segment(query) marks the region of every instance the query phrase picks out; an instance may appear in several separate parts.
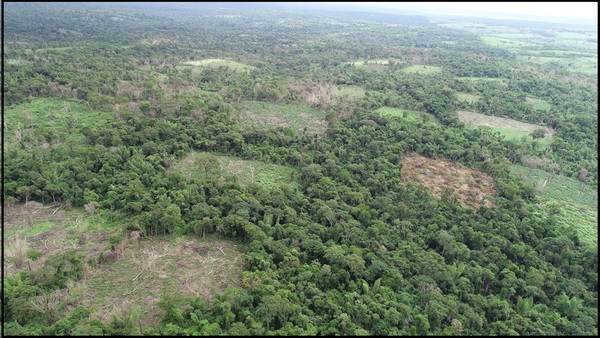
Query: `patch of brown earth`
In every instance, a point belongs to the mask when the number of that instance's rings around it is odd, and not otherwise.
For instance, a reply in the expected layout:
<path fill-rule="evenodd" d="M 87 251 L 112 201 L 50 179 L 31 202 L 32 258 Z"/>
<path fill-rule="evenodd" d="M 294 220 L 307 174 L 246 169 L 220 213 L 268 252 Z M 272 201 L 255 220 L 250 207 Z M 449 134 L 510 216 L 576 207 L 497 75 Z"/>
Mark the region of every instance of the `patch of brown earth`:
<path fill-rule="evenodd" d="M 468 168 L 458 163 L 454 163 L 439 159 L 433 159 L 414 153 L 404 154 L 402 172 L 402 180 L 415 182 L 429 188 L 430 193 L 436 198 L 441 199 L 444 192 L 456 197 L 464 208 L 472 208 L 479 209 L 482 204 L 489 208 L 495 206 L 494 197 L 497 193 L 494 186 L 492 177 L 483 172 Z"/>

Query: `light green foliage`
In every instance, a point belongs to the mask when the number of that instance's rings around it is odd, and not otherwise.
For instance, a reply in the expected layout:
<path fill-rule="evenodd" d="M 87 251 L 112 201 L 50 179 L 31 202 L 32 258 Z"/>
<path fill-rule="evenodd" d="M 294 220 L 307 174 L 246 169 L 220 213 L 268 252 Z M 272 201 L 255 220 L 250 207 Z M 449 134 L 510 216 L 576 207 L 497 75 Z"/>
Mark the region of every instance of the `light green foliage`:
<path fill-rule="evenodd" d="M 413 110 L 387 107 L 382 107 L 373 112 L 382 116 L 393 116 L 400 117 L 405 120 L 415 122 L 419 120 L 429 120 L 427 121 L 435 120 L 434 116 L 430 114 Z"/>
<path fill-rule="evenodd" d="M 467 93 L 463 93 L 459 92 L 460 93 L 456 93 L 457 97 L 458 100 L 470 103 L 472 103 L 476 102 L 481 99 L 481 96 Z"/>
<path fill-rule="evenodd" d="M 532 185 L 538 188 L 540 195 L 543 199 L 541 207 L 556 210 L 555 214 L 560 223 L 566 227 L 574 227 L 582 239 L 586 242 L 597 246 L 598 223 L 598 192 L 593 188 L 573 178 L 552 174 L 539 169 L 528 168 L 520 165 L 513 165 L 511 168 L 512 172 L 519 176 Z"/>
<path fill-rule="evenodd" d="M 254 128 L 259 129 L 283 127 L 284 128 L 288 127 L 292 130 L 298 132 L 303 132 L 306 128 L 307 132 L 316 133 L 323 133 L 327 126 L 325 119 L 326 114 L 325 111 L 305 105 L 251 101 L 246 101 L 240 110 L 239 117 L 240 124 L 246 128 Z"/>
<path fill-rule="evenodd" d="M 14 226 L 8 229 L 4 234 L 6 239 L 9 239 L 21 236 L 31 237 L 42 233 L 48 231 L 55 226 L 56 223 L 52 221 L 43 221 L 36 224 L 31 227 L 21 226 Z"/>
<path fill-rule="evenodd" d="M 437 66 L 417 65 L 414 65 L 401 69 L 401 72 L 409 74 L 429 75 L 434 74 L 441 72 L 442 68 Z"/>
<path fill-rule="evenodd" d="M 23 103 L 5 110 L 4 115 L 4 122 L 6 126 L 6 134 L 7 146 L 21 141 L 40 145 L 45 142 L 53 144 L 69 143 L 73 145 L 77 145 L 83 142 L 81 131 L 85 129 L 92 129 L 100 127 L 104 123 L 112 119 L 111 113 L 106 112 L 94 111 L 89 108 L 84 101 L 74 99 L 64 100 L 56 98 L 34 98 L 31 102 Z"/>
<path fill-rule="evenodd" d="M 202 67 L 212 67 L 216 68 L 221 67 L 227 67 L 237 71 L 250 71 L 256 69 L 256 67 L 229 60 L 217 59 L 206 59 L 202 60 L 196 60 L 184 62 L 185 65 L 197 66 Z"/>

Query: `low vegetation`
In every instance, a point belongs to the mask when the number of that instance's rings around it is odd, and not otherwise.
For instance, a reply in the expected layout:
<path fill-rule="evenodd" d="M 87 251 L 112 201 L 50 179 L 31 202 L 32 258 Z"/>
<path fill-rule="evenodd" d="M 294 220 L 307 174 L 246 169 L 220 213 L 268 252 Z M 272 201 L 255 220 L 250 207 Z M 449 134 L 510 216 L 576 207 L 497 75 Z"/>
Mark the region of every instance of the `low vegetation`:
<path fill-rule="evenodd" d="M 477 209 L 483 206 L 489 208 L 495 205 L 494 199 L 497 193 L 493 183 L 493 179 L 485 173 L 470 169 L 458 164 L 439 159 L 428 158 L 415 153 L 407 153 L 403 155 L 402 179 L 405 181 L 411 181 L 427 187 L 430 192 L 434 197 L 439 198 L 457 199 L 463 207 L 467 207 Z"/>

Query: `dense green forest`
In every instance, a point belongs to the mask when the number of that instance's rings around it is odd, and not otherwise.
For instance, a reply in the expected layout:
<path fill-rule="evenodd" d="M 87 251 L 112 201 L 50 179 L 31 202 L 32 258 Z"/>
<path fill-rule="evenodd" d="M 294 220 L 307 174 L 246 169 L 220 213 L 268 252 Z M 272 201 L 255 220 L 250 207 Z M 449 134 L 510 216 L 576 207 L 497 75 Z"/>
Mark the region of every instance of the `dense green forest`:
<path fill-rule="evenodd" d="M 597 28 L 504 20 L 432 19 L 425 16 L 286 9 L 263 3 L 8 3 L 4 3 L 3 174 L 3 326 L 5 335 L 598 335 L 597 189 L 598 185 Z"/>

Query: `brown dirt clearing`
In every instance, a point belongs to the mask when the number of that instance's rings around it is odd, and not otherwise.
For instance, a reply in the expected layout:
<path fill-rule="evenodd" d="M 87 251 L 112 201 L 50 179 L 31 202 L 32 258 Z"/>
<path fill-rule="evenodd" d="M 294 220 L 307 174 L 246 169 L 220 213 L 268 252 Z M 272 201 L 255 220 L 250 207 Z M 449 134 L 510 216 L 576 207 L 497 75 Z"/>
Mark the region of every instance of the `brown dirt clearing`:
<path fill-rule="evenodd" d="M 489 208 L 495 206 L 494 197 L 497 193 L 493 185 L 493 178 L 486 173 L 468 168 L 458 163 L 454 163 L 439 159 L 433 159 L 414 153 L 404 154 L 402 172 L 402 180 L 415 182 L 429 188 L 431 194 L 436 198 L 440 199 L 444 191 L 450 192 L 450 196 L 455 196 L 464 208 L 472 208 L 479 209 L 481 200 L 484 200 L 484 205 Z"/>
<path fill-rule="evenodd" d="M 100 256 L 110 245 L 110 236 L 119 236 L 123 225 L 115 225 L 111 230 L 103 229 L 100 215 L 93 216 L 81 210 L 67 210 L 30 201 L 27 205 L 4 202 L 5 217 L 3 225 L 5 240 L 3 244 L 7 256 L 9 251 L 20 252 L 22 264 L 17 266 L 14 259 L 4 259 L 4 275 L 12 275 L 21 271 L 34 272 L 41 267 L 48 257 L 73 249 L 84 254 L 84 279 L 67 286 L 68 297 L 63 312 L 65 318 L 80 304 L 92 312 L 91 318 L 98 318 L 107 324 L 112 318 L 113 312 L 123 316 L 132 306 L 139 306 L 142 310 L 139 322 L 143 328 L 157 325 L 162 311 L 157 305 L 162 296 L 178 297 L 185 296 L 199 296 L 208 300 L 214 291 L 222 291 L 229 286 L 238 285 L 242 268 L 242 260 L 235 244 L 207 236 L 205 240 L 182 236 L 159 239 L 141 239 L 137 242 L 128 242 L 117 260 L 110 263 L 97 263 Z M 35 261 L 28 261 L 24 252 L 32 249 L 42 252 L 42 256 Z"/>

